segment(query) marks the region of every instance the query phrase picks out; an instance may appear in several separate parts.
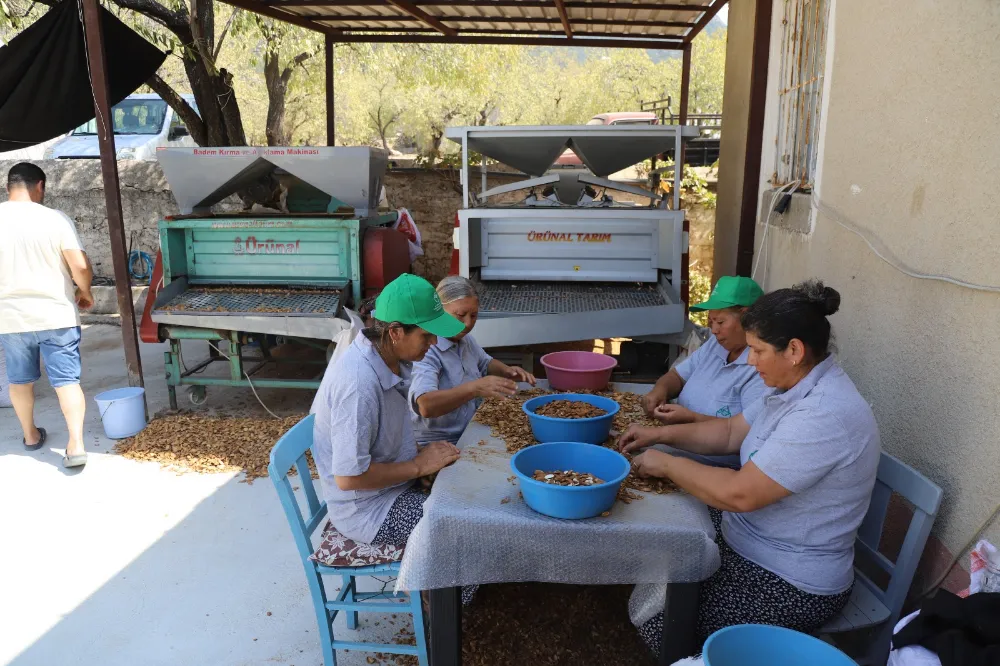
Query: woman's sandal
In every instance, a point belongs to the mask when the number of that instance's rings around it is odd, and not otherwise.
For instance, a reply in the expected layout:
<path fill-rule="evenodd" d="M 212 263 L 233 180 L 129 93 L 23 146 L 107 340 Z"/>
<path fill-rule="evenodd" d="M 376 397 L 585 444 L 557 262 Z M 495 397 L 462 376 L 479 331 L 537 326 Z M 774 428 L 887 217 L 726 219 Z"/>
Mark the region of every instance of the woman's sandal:
<path fill-rule="evenodd" d="M 37 429 L 40 435 L 40 439 L 36 444 L 30 445 L 26 444 L 26 439 L 22 439 L 26 451 L 35 451 L 41 448 L 44 444 L 46 440 L 47 436 L 46 429 L 39 427 Z"/>

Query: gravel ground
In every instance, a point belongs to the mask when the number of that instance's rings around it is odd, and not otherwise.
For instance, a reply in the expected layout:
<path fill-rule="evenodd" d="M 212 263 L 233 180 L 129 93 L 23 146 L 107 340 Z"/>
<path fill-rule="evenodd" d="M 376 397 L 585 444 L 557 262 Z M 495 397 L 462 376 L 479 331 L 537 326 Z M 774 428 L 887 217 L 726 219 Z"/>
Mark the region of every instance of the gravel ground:
<path fill-rule="evenodd" d="M 467 666 L 504 666 L 518 664 L 537 666 L 653 666 L 655 662 L 628 619 L 627 604 L 632 586 L 575 586 L 538 583 L 521 583 L 482 586 L 473 604 L 463 611 L 463 663 Z"/>

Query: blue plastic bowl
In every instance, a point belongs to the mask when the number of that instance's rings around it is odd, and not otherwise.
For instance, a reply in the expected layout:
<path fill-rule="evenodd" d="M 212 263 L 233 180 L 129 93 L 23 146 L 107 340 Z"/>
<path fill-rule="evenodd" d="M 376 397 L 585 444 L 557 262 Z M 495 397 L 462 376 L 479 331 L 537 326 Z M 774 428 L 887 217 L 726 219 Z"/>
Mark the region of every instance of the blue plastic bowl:
<path fill-rule="evenodd" d="M 729 626 L 713 633 L 705 643 L 702 656 L 705 666 L 857 666 L 856 662 L 839 650 L 815 637 L 782 627 L 751 624 Z"/>
<path fill-rule="evenodd" d="M 593 444 L 602 444 L 608 439 L 614 417 L 620 409 L 620 405 L 612 399 L 594 395 L 566 393 L 541 396 L 527 400 L 521 408 L 527 414 L 535 439 L 540 442 L 583 442 Z M 557 400 L 563 400 L 585 402 L 607 411 L 606 415 L 582 419 L 566 419 L 537 415 L 534 411 L 543 405 Z"/>
<path fill-rule="evenodd" d="M 608 448 L 577 442 L 551 442 L 527 447 L 514 455 L 511 461 L 511 467 L 519 482 L 522 496 L 529 507 L 538 512 L 555 518 L 570 519 L 591 518 L 609 510 L 614 503 L 620 486 L 630 471 L 630 463 L 624 456 Z M 533 475 L 536 470 L 550 471 L 565 470 L 592 474 L 606 482 L 600 485 L 574 487 L 549 484 L 534 480 Z"/>

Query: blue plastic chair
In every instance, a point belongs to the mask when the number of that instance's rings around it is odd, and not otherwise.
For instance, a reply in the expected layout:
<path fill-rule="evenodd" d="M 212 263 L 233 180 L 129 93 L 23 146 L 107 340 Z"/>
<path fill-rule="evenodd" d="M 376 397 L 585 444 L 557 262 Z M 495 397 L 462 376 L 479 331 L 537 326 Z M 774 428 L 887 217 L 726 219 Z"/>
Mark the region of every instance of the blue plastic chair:
<path fill-rule="evenodd" d="M 882 453 L 869 509 L 860 527 L 855 544 L 855 554 L 887 574 L 888 583 L 884 591 L 859 569 L 855 567 L 855 583 L 850 600 L 841 613 L 820 630 L 821 635 L 877 627 L 877 632 L 867 651 L 857 661 L 863 665 L 873 664 L 884 665 L 889 655 L 893 628 L 898 621 L 911 584 L 941 502 L 942 489 L 918 472 L 891 455 Z M 895 492 L 913 505 L 913 515 L 897 559 L 894 563 L 878 550 L 891 497 Z"/>
<path fill-rule="evenodd" d="M 309 559 L 314 551 L 312 536 L 323 523 L 327 515 L 327 504 L 319 501 L 305 454 L 312 447 L 314 416 L 309 415 L 284 434 L 272 450 L 268 470 L 291 528 L 296 545 L 304 566 L 318 621 L 325 666 L 337 666 L 336 650 L 346 650 L 411 655 L 417 656 L 420 666 L 428 666 L 428 661 L 420 594 L 379 592 L 363 593 L 357 591 L 356 577 L 385 575 L 398 576 L 400 564 L 396 563 L 354 567 L 330 567 L 319 564 Z M 416 646 L 334 640 L 332 624 L 340 611 L 347 612 L 346 622 L 349 629 L 357 629 L 359 612 L 410 613 L 413 617 Z M 304 515 L 294 494 L 288 473 L 294 464 L 298 474 L 296 482 L 304 491 L 308 512 Z M 335 600 L 328 600 L 323 580 L 324 575 L 342 576 L 343 584 Z M 403 603 L 387 600 L 402 599 Z M 386 599 L 380 602 L 372 599 Z"/>

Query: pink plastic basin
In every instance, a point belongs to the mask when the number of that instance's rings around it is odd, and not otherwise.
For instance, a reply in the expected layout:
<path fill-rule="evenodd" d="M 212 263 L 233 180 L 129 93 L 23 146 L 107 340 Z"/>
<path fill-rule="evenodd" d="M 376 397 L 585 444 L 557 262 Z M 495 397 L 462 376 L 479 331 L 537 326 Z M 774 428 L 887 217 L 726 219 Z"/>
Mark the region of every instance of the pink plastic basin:
<path fill-rule="evenodd" d="M 539 360 L 546 369 L 546 374 L 550 387 L 561 390 L 602 390 L 606 388 L 617 362 L 613 357 L 593 352 L 573 351 L 563 351 L 546 354 Z"/>

